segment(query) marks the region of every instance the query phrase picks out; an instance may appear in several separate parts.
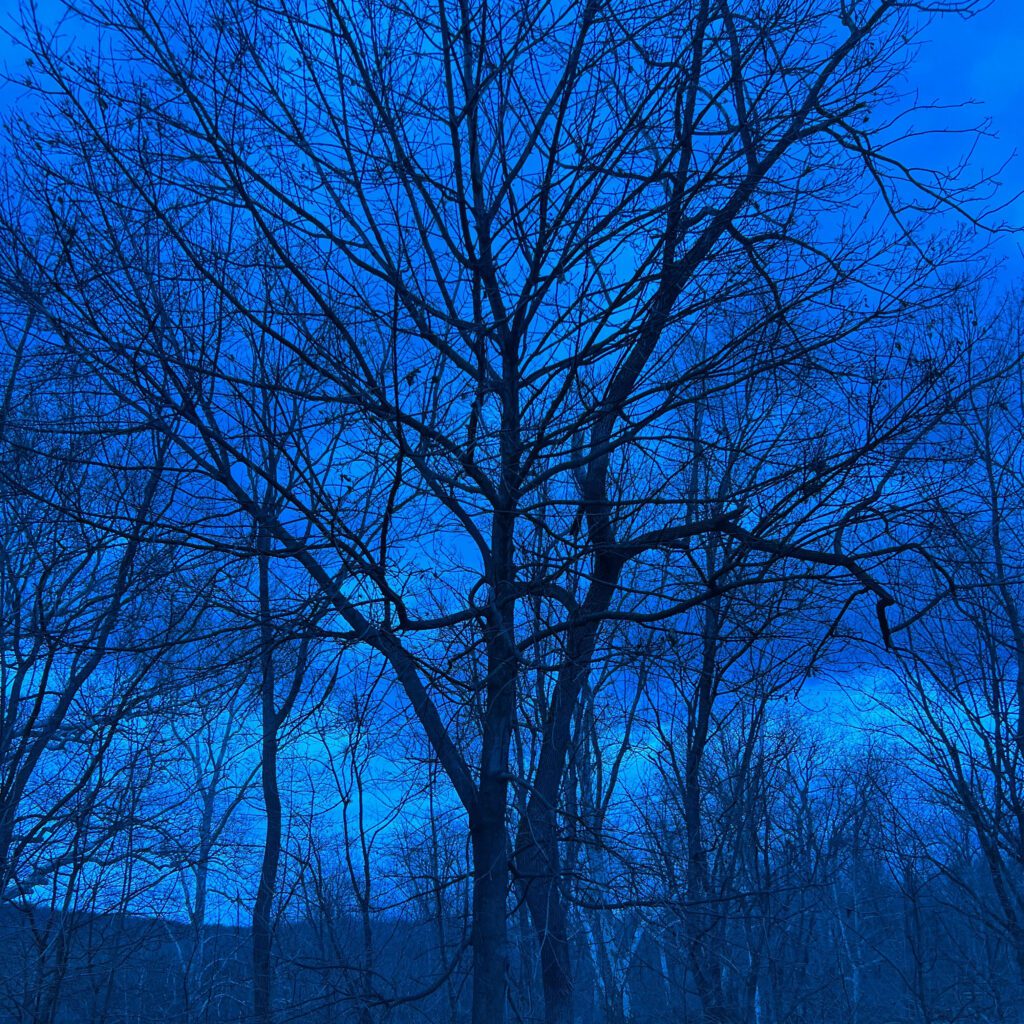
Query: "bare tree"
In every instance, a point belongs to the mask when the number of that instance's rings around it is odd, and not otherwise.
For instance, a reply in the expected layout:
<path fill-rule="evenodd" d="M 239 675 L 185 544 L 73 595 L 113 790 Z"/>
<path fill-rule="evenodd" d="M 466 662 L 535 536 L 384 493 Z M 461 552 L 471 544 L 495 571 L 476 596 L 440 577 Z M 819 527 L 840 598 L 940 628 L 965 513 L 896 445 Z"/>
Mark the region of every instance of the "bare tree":
<path fill-rule="evenodd" d="M 888 147 L 914 106 L 896 84 L 922 5 L 898 0 L 774 4 L 697 0 L 690 3 L 547 5 L 233 3 L 154 9 L 110 0 L 75 8 L 102 47 L 68 54 L 37 24 L 26 22 L 39 110 L 11 124 L 23 141 L 11 171 L 19 183 L 3 214 L 1 267 L 11 302 L 29 318 L 32 345 L 47 353 L 74 352 L 103 394 L 117 397 L 129 431 L 154 431 L 184 494 L 159 524 L 179 545 L 224 551 L 223 522 L 253 522 L 262 559 L 289 560 L 331 605 L 331 636 L 388 665 L 464 810 L 472 849 L 473 1021 L 491 1024 L 506 1018 L 512 861 L 537 933 L 547 1021 L 571 1019 L 572 987 L 559 817 L 573 726 L 610 621 L 657 622 L 700 607 L 709 654 L 697 690 L 709 691 L 723 591 L 796 566 L 847 591 L 869 599 L 886 644 L 893 596 L 882 580 L 882 564 L 905 548 L 868 524 L 887 495 L 893 463 L 950 406 L 946 370 L 962 353 L 897 352 L 890 332 L 910 330 L 947 296 L 964 249 L 957 239 L 930 239 L 920 225 L 934 212 L 966 209 L 969 193 L 903 166 Z M 705 407 L 724 396 L 742 403 L 752 383 L 776 393 L 760 424 L 765 474 L 750 491 L 707 492 L 701 472 Z M 546 658 L 530 778 L 515 779 L 510 745 L 524 711 L 523 672 Z M 833 440 L 796 412 L 814 397 L 845 423 Z M 928 11 L 971 13 L 977 0 L 939 0 Z M 530 794 L 513 823 L 514 782 Z M 262 885 L 258 931 L 265 931 L 268 884 Z M 265 728 L 264 767 L 274 749 Z"/>
<path fill-rule="evenodd" d="M 1018 423 L 1021 412 L 1020 329 L 1018 307 L 1013 303 L 999 311 L 985 333 L 998 334 L 972 367 L 980 383 L 954 423 L 939 436 L 946 458 L 933 464 L 923 483 L 934 515 L 926 539 L 941 554 L 956 587 L 940 613 L 927 618 L 910 632 L 900 652 L 898 697 L 888 693 L 879 697 L 904 741 L 911 744 L 920 760 L 918 771 L 925 793 L 969 825 L 996 902 L 991 912 L 1011 944 L 1024 981 L 1024 895 L 1020 883 L 1024 813 L 1022 782 L 1024 670 L 1024 632 L 1021 627 L 1021 554 L 1011 538 L 1019 531 L 1024 479 Z M 961 323 L 976 327 L 980 311 L 970 305 L 960 312 Z"/>

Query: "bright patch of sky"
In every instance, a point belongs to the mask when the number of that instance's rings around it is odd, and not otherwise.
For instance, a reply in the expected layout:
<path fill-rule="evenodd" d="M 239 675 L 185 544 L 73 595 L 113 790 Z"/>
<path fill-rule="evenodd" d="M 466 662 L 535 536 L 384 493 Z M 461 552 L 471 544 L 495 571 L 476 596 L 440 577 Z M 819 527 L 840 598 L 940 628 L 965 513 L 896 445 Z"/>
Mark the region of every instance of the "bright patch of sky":
<path fill-rule="evenodd" d="M 979 141 L 970 163 L 974 172 L 994 175 L 1001 184 L 1001 201 L 1009 204 L 1002 215 L 1012 226 L 1024 225 L 1024 201 L 1017 195 L 1024 190 L 1024 79 L 1024 6 L 1017 0 L 996 0 L 972 20 L 953 17 L 937 19 L 922 31 L 920 50 L 908 74 L 909 84 L 919 90 L 921 102 L 933 101 L 943 106 L 968 105 L 936 112 L 926 125 L 931 128 L 968 129 L 986 120 L 988 124 L 987 136 Z M 928 164 L 931 150 L 945 157 L 961 151 L 969 141 L 965 136 L 950 137 L 945 144 L 935 135 L 923 142 L 917 160 Z M 1024 252 L 1021 239 L 1004 239 L 995 245 L 1000 255 L 1019 258 Z M 1015 278 L 1020 272 L 1010 267 L 1009 273 Z"/>

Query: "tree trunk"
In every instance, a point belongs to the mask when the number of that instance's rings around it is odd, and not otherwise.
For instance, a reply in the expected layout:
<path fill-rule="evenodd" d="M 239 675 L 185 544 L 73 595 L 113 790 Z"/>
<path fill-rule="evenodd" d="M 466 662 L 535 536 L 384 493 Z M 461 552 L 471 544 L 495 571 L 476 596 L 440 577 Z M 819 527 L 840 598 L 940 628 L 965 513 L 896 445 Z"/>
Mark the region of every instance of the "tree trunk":
<path fill-rule="evenodd" d="M 252 938 L 254 1015 L 258 1024 L 271 1024 L 273 1017 L 273 998 L 271 914 L 281 850 L 282 812 L 277 773 L 278 735 L 278 716 L 275 704 L 269 590 L 269 539 L 266 529 L 261 525 L 259 529 L 259 582 L 261 698 L 261 781 L 266 820 L 266 832 L 259 880 L 253 914 Z"/>
<path fill-rule="evenodd" d="M 479 799 L 470 820 L 473 860 L 473 913 L 471 938 L 473 954 L 472 1024 L 502 1024 L 505 1018 L 508 955 L 507 916 L 507 891 L 509 879 L 507 840 L 505 826 L 505 803 L 507 784 L 502 778 L 481 779 Z"/>
<path fill-rule="evenodd" d="M 520 824 L 516 852 L 517 872 L 521 879 L 540 948 L 545 1024 L 571 1024 L 574 989 L 568 929 L 568 913 L 562 888 L 562 871 L 556 815 L 571 738 L 571 720 L 592 665 L 599 621 L 609 607 L 617 582 L 622 560 L 610 558 L 603 560 L 576 622 L 570 626 L 565 663 L 560 670 L 545 724 L 540 757 L 526 814 Z"/>
<path fill-rule="evenodd" d="M 516 595 L 513 494 L 504 488 L 492 524 L 491 563 L 488 574 L 493 597 L 485 630 L 487 669 L 485 684 L 486 699 L 482 732 L 479 783 L 468 810 L 473 860 L 472 931 L 473 971 L 472 1024 L 503 1024 L 505 1019 L 509 952 L 507 898 L 510 876 L 510 854 L 506 822 L 509 791 L 512 729 L 517 709 L 519 660 L 515 631 Z M 507 390 L 502 445 L 502 477 L 507 483 L 515 478 L 518 443 L 515 391 L 515 359 L 509 356 L 506 361 Z"/>
<path fill-rule="evenodd" d="M 531 846 L 531 855 L 524 859 L 520 869 L 532 867 L 524 886 L 526 902 L 539 944 L 544 1005 L 544 1024 L 571 1024 L 573 1011 L 573 984 L 568 936 L 568 923 L 565 902 L 559 889 L 560 877 L 560 865 L 554 820 L 543 827 L 544 849 L 537 841 Z M 531 824 L 538 819 L 530 817 Z"/>

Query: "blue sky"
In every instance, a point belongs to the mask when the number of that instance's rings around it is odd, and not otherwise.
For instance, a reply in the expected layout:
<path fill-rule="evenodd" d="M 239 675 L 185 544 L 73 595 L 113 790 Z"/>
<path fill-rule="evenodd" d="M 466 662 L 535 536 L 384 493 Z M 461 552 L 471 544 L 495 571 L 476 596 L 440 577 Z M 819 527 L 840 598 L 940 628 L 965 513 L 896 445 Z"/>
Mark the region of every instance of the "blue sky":
<path fill-rule="evenodd" d="M 1024 139 L 1024 117 L 1020 114 L 1024 100 L 1024 5 L 1018 0 L 996 0 L 985 11 L 973 19 L 945 18 L 937 20 L 924 33 L 925 41 L 916 64 L 915 75 L 923 91 L 930 91 L 947 102 L 953 102 L 960 98 L 971 98 L 981 102 L 984 110 L 992 119 L 1004 146 L 1020 147 Z"/>
<path fill-rule="evenodd" d="M 933 98 L 944 105 L 973 101 L 970 107 L 945 113 L 949 125 L 965 127 L 989 118 L 994 138 L 981 141 L 975 155 L 976 170 L 995 174 L 1005 162 L 1010 162 L 999 174 L 1006 200 L 1024 189 L 1024 4 L 1019 0 L 994 0 L 984 12 L 969 20 L 953 17 L 938 19 L 924 31 L 919 55 L 910 73 L 910 84 L 919 90 L 922 102 Z M 1024 225 L 1024 202 L 1018 201 L 1004 214 L 1011 221 Z M 1020 240 L 1012 248 L 1021 254 Z"/>
<path fill-rule="evenodd" d="M 1020 0 L 994 0 L 972 20 L 953 16 L 936 19 L 922 34 L 920 51 L 908 77 L 910 87 L 919 90 L 922 102 L 934 101 L 946 105 L 973 101 L 973 105 L 930 118 L 928 125 L 967 128 L 988 117 L 994 138 L 983 140 L 975 154 L 975 170 L 995 174 L 1004 163 L 1009 162 L 1000 174 L 1005 200 L 1024 190 L 1024 2 Z M 13 45 L 6 30 L 0 33 L 0 62 L 17 71 L 25 58 Z M 917 158 L 921 164 L 933 163 L 937 156 L 958 151 L 937 137 L 924 144 Z M 41 22 L 55 18 L 64 5 L 58 0 L 36 0 Z M 16 13 L 15 0 L 0 0 L 0 27 L 9 31 Z M 998 242 L 998 251 L 1024 259 L 1024 238 L 1011 243 Z M 1003 214 L 1007 219 L 1024 226 L 1024 201 L 1017 201 Z M 13 89 L 0 87 L 0 104 L 17 100 Z"/>

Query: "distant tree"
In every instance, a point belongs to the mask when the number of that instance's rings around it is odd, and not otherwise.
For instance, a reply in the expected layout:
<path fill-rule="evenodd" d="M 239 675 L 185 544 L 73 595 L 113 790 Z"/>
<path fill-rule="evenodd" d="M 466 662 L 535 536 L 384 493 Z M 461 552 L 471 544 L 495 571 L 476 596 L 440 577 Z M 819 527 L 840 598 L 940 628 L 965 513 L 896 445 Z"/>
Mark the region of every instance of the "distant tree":
<path fill-rule="evenodd" d="M 888 691 L 877 696 L 901 739 L 913 749 L 912 760 L 926 799 L 963 822 L 972 835 L 985 879 L 983 891 L 975 894 L 1014 951 L 1020 982 L 1024 983 L 1024 642 L 1024 566 L 1018 541 L 1024 513 L 1024 450 L 1018 426 L 1024 412 L 1020 309 L 1011 301 L 986 326 L 978 328 L 979 308 L 962 308 L 957 327 L 989 335 L 972 369 L 979 384 L 938 439 L 943 457 L 932 462 L 921 484 L 930 502 L 931 518 L 921 537 L 939 554 L 951 580 L 951 591 L 945 603 L 910 629 L 899 651 L 897 696 Z"/>
<path fill-rule="evenodd" d="M 64 865 L 59 845 L 53 841 L 66 827 L 77 828 L 71 808 L 88 791 L 123 717 L 132 715 L 152 694 L 147 678 L 181 624 L 194 618 L 202 602 L 168 597 L 164 589 L 172 559 L 163 563 L 154 544 L 152 520 L 169 497 L 163 473 L 168 442 L 144 431 L 132 440 L 131 469 L 124 473 L 125 446 L 112 419 L 102 420 L 109 407 L 81 392 L 83 367 L 73 358 L 45 360 L 27 344 L 31 318 L 1 353 L 4 402 L 0 416 L 0 519 L 0 891 L 5 899 L 27 897 Z M 45 786 L 41 779 L 54 776 L 53 759 L 63 760 L 58 785 Z M 111 837 L 94 833 L 89 841 L 102 843 Z"/>

